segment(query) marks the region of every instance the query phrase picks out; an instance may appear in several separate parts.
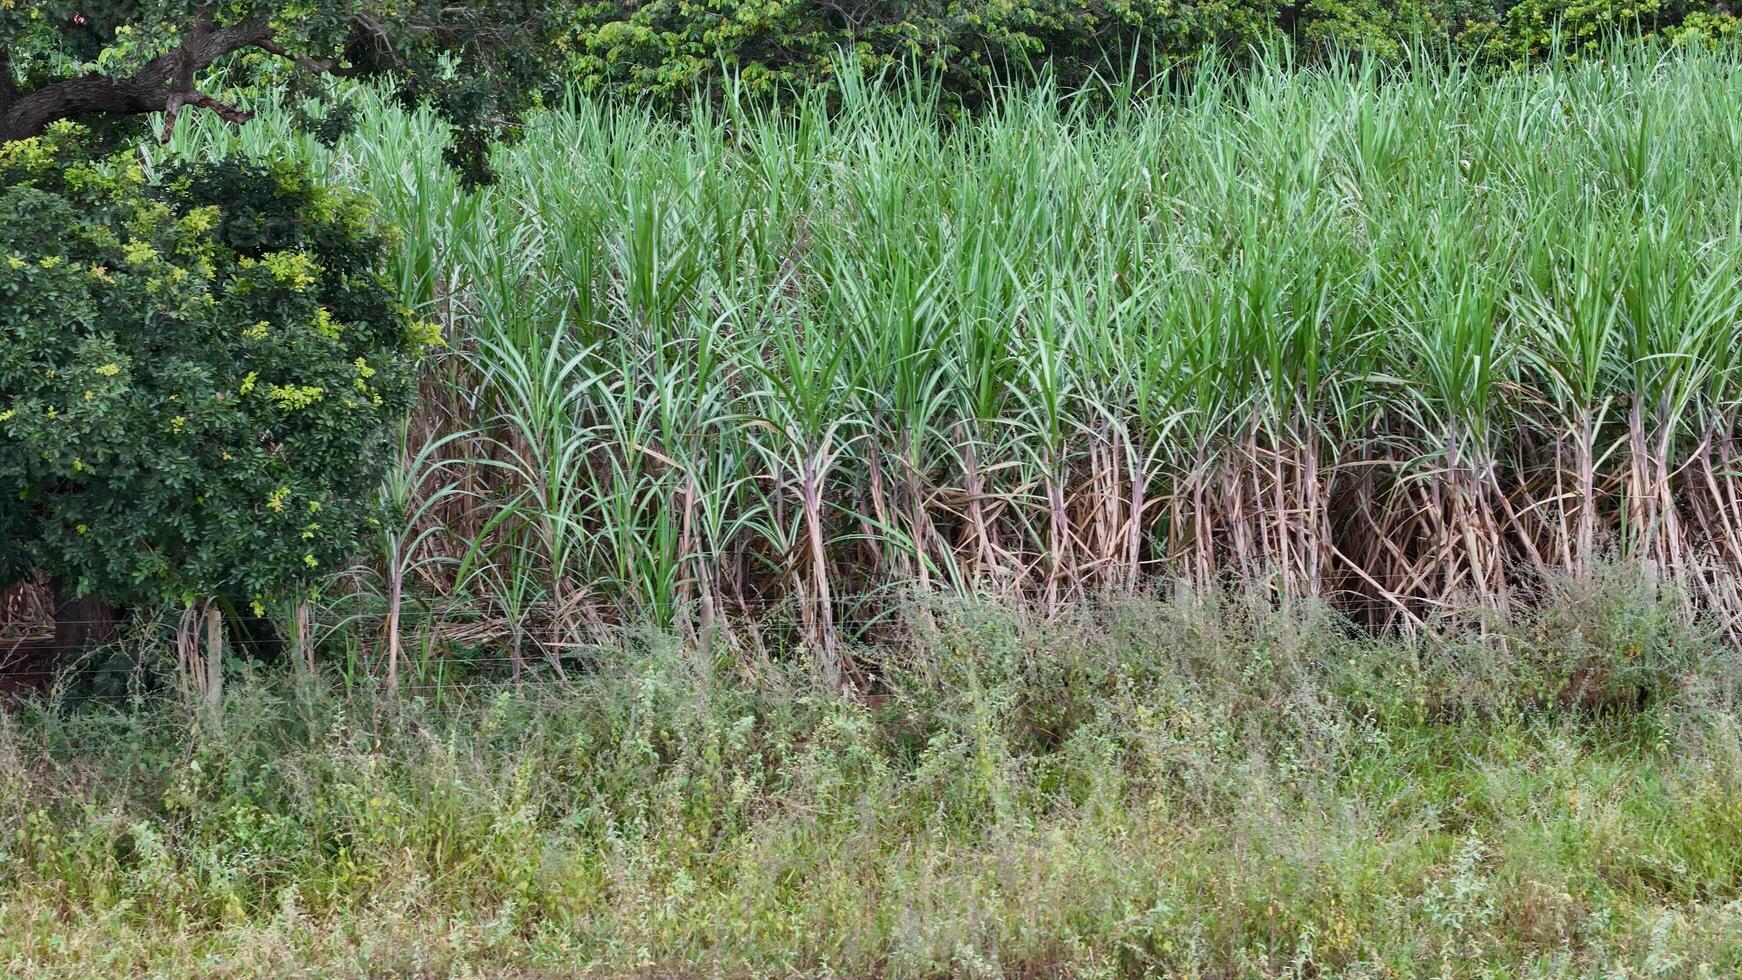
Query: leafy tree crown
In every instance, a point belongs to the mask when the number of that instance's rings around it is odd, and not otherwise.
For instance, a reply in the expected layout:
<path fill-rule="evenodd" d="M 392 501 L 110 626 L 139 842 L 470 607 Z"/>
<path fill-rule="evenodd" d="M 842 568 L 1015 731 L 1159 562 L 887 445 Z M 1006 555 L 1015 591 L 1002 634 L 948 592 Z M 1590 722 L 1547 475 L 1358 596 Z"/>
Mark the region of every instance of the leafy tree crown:
<path fill-rule="evenodd" d="M 0 566 L 48 574 L 116 603 L 139 604 L 212 595 L 266 597 L 330 571 L 355 549 L 373 507 L 386 441 L 413 401 L 421 351 L 441 338 L 433 326 L 413 321 L 383 274 L 387 244 L 360 200 L 316 184 L 296 169 L 232 161 L 173 169 L 150 181 L 132 157 L 93 158 L 84 148 L 88 133 L 61 122 L 40 137 L 0 145 L 0 384 L 0 485 L 9 489 L 0 514 Z"/>
<path fill-rule="evenodd" d="M 405 103 L 429 103 L 454 125 L 449 157 L 469 179 L 483 179 L 488 141 L 513 133 L 515 121 L 551 82 L 549 48 L 564 21 L 560 8 L 543 0 L 472 0 L 462 3 L 421 0 L 0 0 L 0 143 L 38 136 L 56 120 L 77 119 L 95 127 L 137 128 L 148 113 L 163 113 L 165 137 L 183 111 L 204 109 L 238 122 L 250 114 L 208 90 L 213 68 L 233 68 L 231 79 L 288 84 L 306 94 L 328 95 L 334 77 L 391 77 Z"/>

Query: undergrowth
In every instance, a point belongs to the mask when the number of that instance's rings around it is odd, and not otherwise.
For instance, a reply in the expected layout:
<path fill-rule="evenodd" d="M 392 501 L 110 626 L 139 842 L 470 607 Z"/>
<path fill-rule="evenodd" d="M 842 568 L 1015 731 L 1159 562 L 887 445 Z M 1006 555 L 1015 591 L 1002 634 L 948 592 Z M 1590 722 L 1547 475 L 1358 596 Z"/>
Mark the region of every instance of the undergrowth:
<path fill-rule="evenodd" d="M 1729 974 L 1742 968 L 1742 733 L 1734 715 L 1736 656 L 1688 622 L 1681 597 L 1615 573 L 1559 591 L 1530 616 L 1450 624 L 1414 636 L 1372 640 L 1314 604 L 1283 610 L 1250 598 L 1153 595 L 1084 607 L 1052 622 L 1021 610 L 964 605 L 916 611 L 903 638 L 856 654 L 880 685 L 866 697 L 833 694 L 805 661 L 704 656 L 674 640 L 628 640 L 562 681 L 442 689 L 411 697 L 340 687 L 331 676 L 257 671 L 233 679 L 216 716 L 171 698 L 61 705 L 48 698 L 0 714 L 0 970 L 9 974 L 364 975 L 1084 976 Z"/>

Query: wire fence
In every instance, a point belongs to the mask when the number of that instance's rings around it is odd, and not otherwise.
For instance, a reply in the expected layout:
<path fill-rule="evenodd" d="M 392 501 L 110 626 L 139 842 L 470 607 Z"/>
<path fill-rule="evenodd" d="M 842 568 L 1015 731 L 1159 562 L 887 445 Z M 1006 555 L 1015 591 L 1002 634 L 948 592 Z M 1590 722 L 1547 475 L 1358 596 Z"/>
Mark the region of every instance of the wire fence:
<path fill-rule="evenodd" d="M 400 689 L 414 694 L 496 687 L 514 677 L 560 677 L 625 644 L 710 642 L 723 648 L 800 655 L 816 651 L 824 640 L 855 656 L 883 643 L 921 640 L 945 617 L 957 626 L 970 625 L 975 614 L 994 614 L 1024 624 L 1097 614 L 1134 600 L 1203 602 L 1203 590 L 1175 592 L 1152 586 L 1146 593 L 1076 593 L 1050 611 L 1033 596 L 917 596 L 892 590 L 834 597 L 825 618 L 820 600 L 805 596 L 749 596 L 732 599 L 706 627 L 694 607 L 657 619 L 645 607 L 596 604 L 583 610 L 546 603 L 511 604 L 425 597 L 406 602 L 398 616 Z M 120 700 L 174 693 L 177 677 L 176 615 L 143 615 L 118 623 L 110 619 L 61 619 L 59 638 L 52 622 L 41 618 L 0 631 L 0 692 L 40 691 L 59 680 L 85 689 L 80 697 Z M 308 609 L 306 638 L 298 641 L 291 616 L 228 623 L 221 639 L 229 661 L 308 663 L 351 679 L 380 677 L 387 668 L 389 619 L 377 596 L 351 595 Z M 1347 593 L 1298 603 L 1326 610 L 1353 629 L 1383 630 L 1404 623 L 1398 598 Z M 1488 616 L 1498 608 L 1475 598 L 1465 603 L 1406 599 L 1412 619 Z M 1280 609 L 1291 601 L 1279 593 L 1246 591 L 1244 602 L 1254 608 Z M 111 628 L 107 643 L 90 644 L 88 630 Z M 201 650 L 203 629 L 193 648 Z"/>

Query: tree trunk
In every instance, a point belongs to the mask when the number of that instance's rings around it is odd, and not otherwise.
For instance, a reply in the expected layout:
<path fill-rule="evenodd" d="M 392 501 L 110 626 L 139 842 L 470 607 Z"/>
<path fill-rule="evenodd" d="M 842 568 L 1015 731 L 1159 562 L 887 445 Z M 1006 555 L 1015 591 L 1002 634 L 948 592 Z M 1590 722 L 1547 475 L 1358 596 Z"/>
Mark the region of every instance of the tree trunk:
<path fill-rule="evenodd" d="M 52 636 L 21 641 L 0 646 L 0 691 L 23 690 L 41 686 L 51 681 L 57 669 L 85 651 L 112 638 L 122 613 L 93 597 L 77 598 L 71 583 L 55 581 L 50 583 L 50 607 L 54 628 Z"/>
<path fill-rule="evenodd" d="M 77 597 L 75 585 L 57 579 L 50 583 L 53 599 L 54 634 L 49 651 L 56 666 L 77 655 L 112 638 L 120 616 L 119 611 L 93 596 Z"/>

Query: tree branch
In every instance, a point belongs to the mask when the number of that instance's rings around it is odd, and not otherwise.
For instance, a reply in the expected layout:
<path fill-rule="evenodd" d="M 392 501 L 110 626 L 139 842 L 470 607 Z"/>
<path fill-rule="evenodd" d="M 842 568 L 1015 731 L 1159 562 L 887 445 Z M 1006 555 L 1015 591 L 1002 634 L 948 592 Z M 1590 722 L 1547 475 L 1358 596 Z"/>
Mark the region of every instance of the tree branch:
<path fill-rule="evenodd" d="M 352 70 L 341 67 L 338 59 L 316 59 L 308 56 L 291 53 L 270 36 L 254 42 L 253 46 L 290 60 L 303 70 L 318 74 L 326 74 L 341 77 L 348 77 L 355 74 Z"/>
<path fill-rule="evenodd" d="M 188 103 L 216 110 L 227 119 L 246 115 L 194 90 L 193 75 L 224 55 L 271 37 L 271 27 L 263 20 L 257 20 L 210 30 L 202 20 L 178 47 L 151 60 L 131 76 L 116 78 L 93 73 L 65 80 L 14 97 L 8 102 L 0 102 L 0 143 L 39 135 L 50 122 L 94 112 L 136 114 L 170 110 L 173 101 L 175 110 Z"/>
<path fill-rule="evenodd" d="M 253 117 L 253 113 L 237 108 L 196 90 L 172 94 L 164 110 L 165 120 L 160 142 L 169 143 L 179 111 L 183 105 L 195 105 L 209 109 L 225 120 L 234 124 L 244 123 Z"/>

